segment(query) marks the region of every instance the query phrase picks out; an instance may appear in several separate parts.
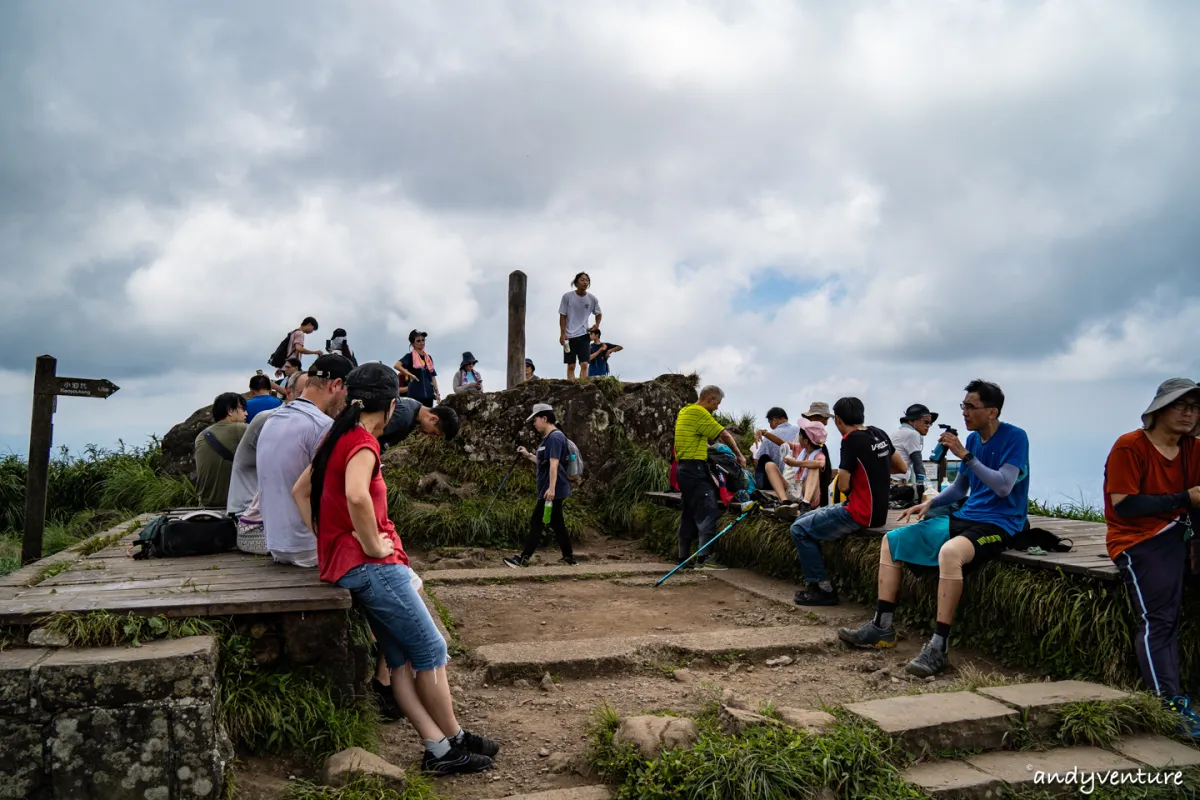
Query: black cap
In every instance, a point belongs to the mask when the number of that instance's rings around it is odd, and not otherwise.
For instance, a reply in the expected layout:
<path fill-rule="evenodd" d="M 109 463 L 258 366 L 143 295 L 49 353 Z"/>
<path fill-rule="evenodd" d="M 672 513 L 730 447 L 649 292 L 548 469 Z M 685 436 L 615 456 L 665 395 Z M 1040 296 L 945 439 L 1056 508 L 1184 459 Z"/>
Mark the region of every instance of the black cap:
<path fill-rule="evenodd" d="M 379 362 L 369 362 L 352 369 L 345 379 L 348 395 L 353 398 L 363 399 L 376 397 L 389 398 L 398 396 L 399 383 L 397 374 L 394 370 Z"/>
<path fill-rule="evenodd" d="M 354 368 L 353 363 L 343 355 L 335 353 L 320 355 L 309 368 L 308 373 L 309 377 L 336 379 L 345 379 Z"/>
<path fill-rule="evenodd" d="M 408 340 L 411 345 L 418 336 L 427 337 L 427 332 L 416 330 L 418 329 L 413 329 L 408 336 Z"/>
<path fill-rule="evenodd" d="M 899 421 L 903 423 L 929 415 L 934 423 L 939 415 L 930 411 L 924 404 L 913 404 L 908 407 L 904 416 Z"/>

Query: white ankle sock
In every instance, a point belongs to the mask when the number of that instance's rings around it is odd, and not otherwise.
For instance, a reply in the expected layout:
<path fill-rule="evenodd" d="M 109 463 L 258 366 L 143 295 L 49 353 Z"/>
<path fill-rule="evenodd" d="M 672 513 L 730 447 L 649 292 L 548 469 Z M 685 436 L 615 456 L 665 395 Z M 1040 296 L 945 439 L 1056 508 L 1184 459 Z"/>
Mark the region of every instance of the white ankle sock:
<path fill-rule="evenodd" d="M 439 758 L 443 757 L 448 754 L 451 748 L 451 743 L 446 737 L 436 741 L 427 739 L 422 740 L 427 751 L 432 753 L 434 757 Z"/>

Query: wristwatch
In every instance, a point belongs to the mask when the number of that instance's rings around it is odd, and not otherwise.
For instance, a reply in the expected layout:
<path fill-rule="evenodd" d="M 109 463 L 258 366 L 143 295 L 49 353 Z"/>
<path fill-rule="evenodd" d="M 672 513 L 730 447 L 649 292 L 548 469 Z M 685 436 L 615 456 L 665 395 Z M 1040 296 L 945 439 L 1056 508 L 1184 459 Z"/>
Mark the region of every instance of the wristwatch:
<path fill-rule="evenodd" d="M 961 461 L 964 466 L 968 465 L 975 460 L 975 456 L 972 452 L 968 451 L 962 458 Z"/>

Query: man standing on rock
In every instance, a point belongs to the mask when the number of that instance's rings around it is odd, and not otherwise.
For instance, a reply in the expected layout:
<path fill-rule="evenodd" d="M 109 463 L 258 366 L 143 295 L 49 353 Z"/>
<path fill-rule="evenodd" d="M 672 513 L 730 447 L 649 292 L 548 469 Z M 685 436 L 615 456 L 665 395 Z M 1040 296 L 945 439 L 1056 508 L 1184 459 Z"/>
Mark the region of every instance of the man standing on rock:
<path fill-rule="evenodd" d="M 594 327 L 599 327 L 602 317 L 600 306 L 597 298 L 587 292 L 590 285 L 590 276 L 585 272 L 579 272 L 573 280 L 574 291 L 565 293 L 560 302 L 560 337 L 559 342 L 564 348 L 564 362 L 567 366 L 567 380 L 575 380 L 576 363 L 580 365 L 581 377 L 585 376 L 590 359 L 590 348 L 588 319 L 590 315 L 595 314 Z"/>
<path fill-rule="evenodd" d="M 677 464 L 677 478 L 681 493 L 682 508 L 678 532 L 678 558 L 681 563 L 690 556 L 692 540 L 697 540 L 700 547 L 706 545 L 716 533 L 716 525 L 719 515 L 717 488 L 708 465 L 708 445 L 718 437 L 736 453 L 738 465 L 744 468 L 746 463 L 735 437 L 712 416 L 724 398 L 724 392 L 716 385 L 707 385 L 701 389 L 697 402 L 681 408 L 676 420 L 674 444 Z M 710 549 L 696 559 L 694 566 L 699 569 L 724 569 L 715 560 Z"/>
<path fill-rule="evenodd" d="M 327 354 L 319 356 L 310 369 L 304 389 L 297 399 L 273 412 L 264 424 L 257 445 L 256 462 L 266 547 L 276 562 L 310 568 L 317 567 L 316 538 L 302 520 L 292 494 L 295 483 L 310 463 L 318 445 L 345 404 L 346 390 L 343 380 L 353 368 L 351 362 L 340 354 Z"/>

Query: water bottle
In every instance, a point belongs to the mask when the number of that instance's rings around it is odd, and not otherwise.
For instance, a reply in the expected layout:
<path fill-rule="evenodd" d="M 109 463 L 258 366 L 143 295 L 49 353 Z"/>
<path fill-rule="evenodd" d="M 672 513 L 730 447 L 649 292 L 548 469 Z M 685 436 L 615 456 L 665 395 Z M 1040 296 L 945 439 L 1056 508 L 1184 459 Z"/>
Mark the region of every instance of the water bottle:
<path fill-rule="evenodd" d="M 552 505 L 550 502 L 544 501 L 543 523 L 548 525 L 550 523 L 552 510 Z"/>

